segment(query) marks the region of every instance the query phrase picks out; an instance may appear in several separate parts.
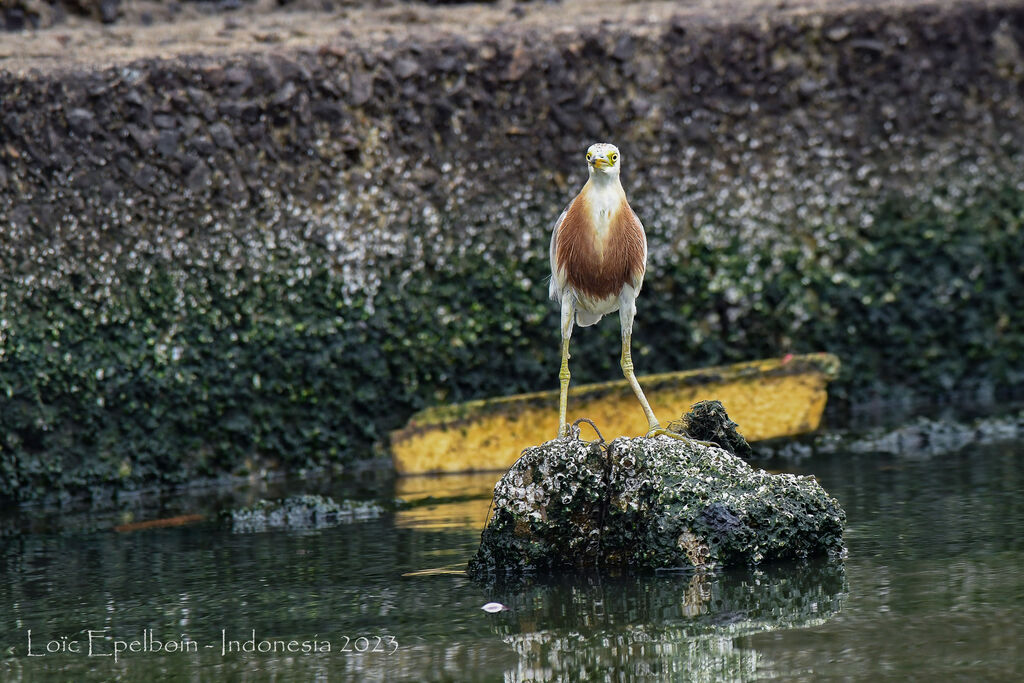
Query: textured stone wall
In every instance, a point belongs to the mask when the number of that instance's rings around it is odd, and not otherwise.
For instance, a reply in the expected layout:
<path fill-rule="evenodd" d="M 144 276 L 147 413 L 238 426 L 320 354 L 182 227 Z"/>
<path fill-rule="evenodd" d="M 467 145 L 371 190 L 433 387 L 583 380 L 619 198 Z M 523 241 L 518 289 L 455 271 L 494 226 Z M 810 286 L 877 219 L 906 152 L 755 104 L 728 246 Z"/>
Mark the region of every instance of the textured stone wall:
<path fill-rule="evenodd" d="M 151 59 L 95 70 L 77 68 L 0 74 L 0 401 L 0 498 L 22 499 L 109 482 L 128 487 L 272 467 L 302 468 L 359 457 L 418 408 L 436 402 L 554 386 L 558 350 L 556 313 L 546 298 L 548 228 L 586 177 L 582 154 L 592 141 L 611 140 L 622 149 L 626 192 L 649 232 L 650 261 L 635 332 L 635 361 L 640 373 L 811 350 L 835 351 L 846 364 L 834 396 L 855 401 L 906 390 L 927 395 L 968 385 L 1006 386 L 1021 379 L 1024 187 L 1024 6 L 1008 3 L 801 13 L 734 23 L 675 20 L 508 30 L 404 41 L 359 41 L 228 57 Z M 609 322 L 574 337 L 574 382 L 616 377 L 618 326 Z"/>

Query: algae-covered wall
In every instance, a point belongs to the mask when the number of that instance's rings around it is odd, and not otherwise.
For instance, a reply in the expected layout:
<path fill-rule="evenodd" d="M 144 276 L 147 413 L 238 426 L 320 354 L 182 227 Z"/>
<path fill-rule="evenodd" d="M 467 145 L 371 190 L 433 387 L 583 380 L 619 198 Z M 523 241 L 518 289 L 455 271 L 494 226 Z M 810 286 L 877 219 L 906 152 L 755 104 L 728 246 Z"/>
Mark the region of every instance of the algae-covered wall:
<path fill-rule="evenodd" d="M 1018 2 L 779 14 L 738 22 L 699 20 L 690 15 L 664 21 L 518 27 L 403 41 L 344 39 L 324 47 L 218 57 L 155 58 L 96 69 L 70 68 L 0 73 L 0 501 L 70 494 L 102 481 L 130 488 L 271 466 L 303 468 L 368 456 L 373 444 L 428 403 L 554 387 L 558 353 L 556 312 L 546 296 L 548 226 L 585 178 L 583 151 L 594 140 L 612 140 L 623 150 L 623 184 L 649 232 L 650 260 L 634 335 L 635 364 L 644 373 L 805 351 L 831 350 L 845 362 L 833 396 L 856 401 L 904 387 L 926 394 L 972 384 L 1009 385 L 1021 379 L 1024 289 L 1024 7 Z M 574 382 L 617 377 L 618 324 L 608 322 L 574 336 Z"/>

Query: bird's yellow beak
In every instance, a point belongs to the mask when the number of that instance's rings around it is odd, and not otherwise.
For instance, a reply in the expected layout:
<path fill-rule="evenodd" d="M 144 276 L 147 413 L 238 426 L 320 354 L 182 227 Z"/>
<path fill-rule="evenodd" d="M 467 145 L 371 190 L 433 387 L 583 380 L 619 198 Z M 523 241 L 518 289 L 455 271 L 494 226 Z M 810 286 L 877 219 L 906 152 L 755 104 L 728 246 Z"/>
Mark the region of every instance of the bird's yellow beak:
<path fill-rule="evenodd" d="M 593 159 L 592 164 L 596 169 L 602 169 L 611 166 L 607 159 L 603 157 L 597 157 Z"/>

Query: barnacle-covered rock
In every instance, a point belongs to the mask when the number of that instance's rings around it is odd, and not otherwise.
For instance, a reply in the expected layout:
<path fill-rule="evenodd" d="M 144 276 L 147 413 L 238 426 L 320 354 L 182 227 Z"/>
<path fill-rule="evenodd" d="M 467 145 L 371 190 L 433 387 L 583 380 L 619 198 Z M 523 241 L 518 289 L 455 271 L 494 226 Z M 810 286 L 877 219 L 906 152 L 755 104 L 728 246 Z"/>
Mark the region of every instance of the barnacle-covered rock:
<path fill-rule="evenodd" d="M 377 518 L 386 513 L 386 508 L 371 501 L 357 501 L 345 499 L 338 503 L 331 498 L 318 495 L 301 495 L 278 500 L 262 500 L 249 507 L 232 510 L 226 515 L 230 517 L 233 530 L 237 532 L 255 532 L 273 529 L 294 529 L 321 528 L 358 521 Z"/>
<path fill-rule="evenodd" d="M 495 487 L 494 514 L 483 533 L 480 548 L 470 563 L 470 572 L 478 577 L 500 570 L 523 571 L 581 567 L 619 567 L 641 569 L 676 567 L 706 568 L 821 555 L 842 555 L 845 514 L 839 505 L 812 477 L 769 473 L 755 468 L 720 448 L 663 437 L 618 438 L 606 447 L 567 436 L 526 450 Z"/>

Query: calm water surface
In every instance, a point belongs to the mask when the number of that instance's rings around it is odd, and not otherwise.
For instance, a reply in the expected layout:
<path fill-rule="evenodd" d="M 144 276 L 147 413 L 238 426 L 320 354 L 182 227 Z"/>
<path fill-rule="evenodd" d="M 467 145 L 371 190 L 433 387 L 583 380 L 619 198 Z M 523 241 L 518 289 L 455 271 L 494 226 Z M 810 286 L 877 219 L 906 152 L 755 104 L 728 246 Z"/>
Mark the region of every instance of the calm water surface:
<path fill-rule="evenodd" d="M 847 510 L 849 558 L 843 563 L 809 562 L 703 575 L 682 573 L 616 577 L 581 575 L 517 585 L 480 587 L 459 573 L 476 547 L 495 476 L 405 479 L 394 493 L 410 500 L 431 494 L 451 501 L 400 512 L 382 519 L 317 530 L 236 533 L 214 517 L 184 527 L 113 531 L 121 520 L 92 516 L 90 530 L 33 533 L 0 540 L 4 579 L 0 587 L 0 677 L 4 680 L 356 680 L 360 681 L 641 680 L 1024 680 L 1024 473 L 1024 449 L 1004 443 L 939 456 L 847 454 L 813 457 L 785 470 L 814 474 Z M 490 615 L 480 607 L 493 600 L 510 607 Z M 149 633 L 165 652 L 131 652 L 149 646 Z M 340 498 L 352 493 L 340 485 L 326 491 Z M 234 647 L 271 649 L 264 652 L 227 651 Z M 81 652 L 46 652 L 70 647 L 75 640 Z"/>

